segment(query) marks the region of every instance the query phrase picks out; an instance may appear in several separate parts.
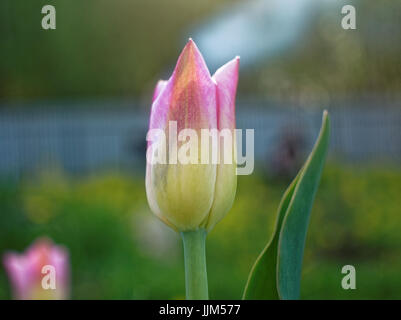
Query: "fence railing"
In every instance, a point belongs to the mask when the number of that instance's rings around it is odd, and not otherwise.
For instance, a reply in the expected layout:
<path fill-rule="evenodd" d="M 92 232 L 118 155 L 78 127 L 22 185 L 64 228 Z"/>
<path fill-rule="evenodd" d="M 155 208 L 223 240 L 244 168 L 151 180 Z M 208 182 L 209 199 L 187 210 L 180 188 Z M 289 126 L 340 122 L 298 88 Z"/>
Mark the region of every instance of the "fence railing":
<path fill-rule="evenodd" d="M 89 106 L 85 102 L 71 104 L 45 105 L 41 107 L 5 108 L 0 109 L 0 175 L 19 177 L 22 173 L 46 166 L 57 165 L 70 172 L 89 172 L 103 168 L 144 170 L 145 164 L 145 140 L 147 129 L 149 112 L 129 102 L 106 102 L 100 107 Z M 374 107 L 364 108 L 357 105 L 329 107 L 332 123 L 330 155 L 343 161 L 354 162 L 367 162 L 388 161 L 401 164 L 401 107 Z M 271 163 L 283 149 L 287 149 L 289 155 L 293 152 L 307 152 L 311 148 L 320 127 L 322 111 L 281 106 L 268 102 L 250 102 L 242 101 L 237 104 L 237 128 L 255 129 L 255 164 Z"/>

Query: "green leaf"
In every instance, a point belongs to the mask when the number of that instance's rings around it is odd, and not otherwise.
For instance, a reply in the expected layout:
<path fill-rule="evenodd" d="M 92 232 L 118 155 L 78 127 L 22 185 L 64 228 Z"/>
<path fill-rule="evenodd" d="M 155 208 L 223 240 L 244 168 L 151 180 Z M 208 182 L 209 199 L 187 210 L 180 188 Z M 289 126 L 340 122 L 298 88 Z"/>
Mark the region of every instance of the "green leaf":
<path fill-rule="evenodd" d="M 275 229 L 272 238 L 257 259 L 251 271 L 245 290 L 243 298 L 246 299 L 279 299 L 276 283 L 277 248 L 278 247 L 279 233 L 285 214 L 297 183 L 299 174 L 290 185 L 284 194 L 278 209 L 277 219 Z"/>
<path fill-rule="evenodd" d="M 278 210 L 275 230 L 271 239 L 257 259 L 250 273 L 243 297 L 245 299 L 299 299 L 303 254 L 307 230 L 312 206 L 324 164 L 328 147 L 330 126 L 328 112 L 324 111 L 321 129 L 318 138 L 312 151 L 304 165 L 286 191 L 283 196 Z"/>

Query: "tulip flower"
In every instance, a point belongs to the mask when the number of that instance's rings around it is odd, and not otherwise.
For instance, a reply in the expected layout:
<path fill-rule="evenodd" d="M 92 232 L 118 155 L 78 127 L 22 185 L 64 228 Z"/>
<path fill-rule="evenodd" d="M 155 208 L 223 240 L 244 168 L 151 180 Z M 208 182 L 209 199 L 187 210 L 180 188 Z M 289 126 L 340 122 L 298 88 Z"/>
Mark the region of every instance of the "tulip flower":
<path fill-rule="evenodd" d="M 201 135 L 201 129 L 213 129 L 217 130 L 231 129 L 233 137 L 233 155 L 235 151 L 235 97 L 238 78 L 239 57 L 234 59 L 223 66 L 212 77 L 195 43 L 190 39 L 180 56 L 171 78 L 167 81 L 158 81 L 154 94 L 149 129 L 162 129 L 168 134 L 169 122 L 176 121 L 178 132 L 185 129 L 193 129 Z M 212 229 L 217 222 L 221 220 L 231 207 L 235 196 L 236 184 L 235 163 L 185 164 L 178 163 L 168 164 L 151 164 L 148 158 L 146 177 L 146 187 L 149 204 L 153 212 L 168 225 L 179 231 L 195 230 L 199 228 Z"/>
<path fill-rule="evenodd" d="M 64 299 L 68 298 L 68 276 L 69 272 L 68 259 L 68 253 L 64 247 L 53 245 L 51 241 L 47 239 L 39 239 L 27 249 L 25 253 L 21 254 L 9 252 L 4 257 L 4 265 L 10 281 L 14 298 L 20 300 L 49 300 Z"/>
<path fill-rule="evenodd" d="M 171 77 L 166 81 L 159 81 L 154 92 L 149 125 L 148 142 L 148 154 L 146 174 L 146 188 L 149 205 L 154 214 L 169 226 L 181 233 L 184 240 L 184 248 L 187 276 L 194 278 L 199 276 L 193 264 L 204 264 L 204 243 L 206 235 L 225 215 L 232 206 L 236 192 L 235 135 L 235 98 L 238 79 L 239 61 L 238 56 L 224 65 L 211 76 L 204 60 L 194 41 L 190 39 L 181 54 Z M 231 140 L 226 140 L 219 136 L 216 143 L 205 144 L 200 138 L 205 129 L 218 134 L 230 132 Z M 207 296 L 207 282 L 205 287 L 204 282 L 200 295 L 190 295 L 194 288 L 188 288 L 191 284 L 187 282 L 187 297 L 195 298 Z M 206 151 L 216 154 L 220 161 L 200 161 Z M 178 134 L 177 145 L 163 142 L 166 137 L 174 137 L 174 128 Z M 168 159 L 165 164 L 157 160 L 162 150 L 164 146 Z M 186 156 L 185 150 L 191 150 L 187 164 L 180 160 Z M 163 133 L 150 137 L 150 131 L 159 130 Z M 207 275 L 205 269 L 202 277 Z"/>

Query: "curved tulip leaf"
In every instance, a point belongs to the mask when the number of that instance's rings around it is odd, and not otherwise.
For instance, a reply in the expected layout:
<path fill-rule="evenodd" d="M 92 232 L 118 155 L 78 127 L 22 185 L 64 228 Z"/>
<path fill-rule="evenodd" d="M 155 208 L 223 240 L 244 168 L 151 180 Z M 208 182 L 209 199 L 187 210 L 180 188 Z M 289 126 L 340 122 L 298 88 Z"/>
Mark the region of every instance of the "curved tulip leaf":
<path fill-rule="evenodd" d="M 245 299 L 299 299 L 302 262 L 307 229 L 311 210 L 325 160 L 329 139 L 330 124 L 327 111 L 325 111 L 319 136 L 311 153 L 301 170 L 285 192 L 279 206 L 276 225 L 272 238 L 257 259 L 250 273 L 243 297 Z"/>
<path fill-rule="evenodd" d="M 251 271 L 245 290 L 243 298 L 246 299 L 279 299 L 276 283 L 277 248 L 282 222 L 293 194 L 298 178 L 299 174 L 298 174 L 286 191 L 283 196 L 280 203 L 277 215 L 275 230 L 271 239 L 257 259 Z"/>

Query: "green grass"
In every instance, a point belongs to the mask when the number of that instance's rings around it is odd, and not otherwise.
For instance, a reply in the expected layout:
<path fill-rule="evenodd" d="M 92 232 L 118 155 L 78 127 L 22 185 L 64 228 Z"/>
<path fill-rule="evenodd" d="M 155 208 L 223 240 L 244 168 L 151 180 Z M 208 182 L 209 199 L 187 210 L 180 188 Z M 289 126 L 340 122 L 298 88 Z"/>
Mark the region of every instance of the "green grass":
<path fill-rule="evenodd" d="M 20 184 L 0 183 L 0 256 L 9 249 L 21 251 L 39 236 L 49 236 L 57 243 L 66 245 L 70 251 L 72 275 L 72 298 L 79 299 L 169 299 L 184 298 L 184 273 L 181 241 L 178 234 L 161 224 L 151 213 L 147 204 L 143 178 L 129 175 L 106 172 L 93 176 L 74 178 L 59 172 L 46 172 L 24 179 Z M 401 217 L 399 213 L 399 186 L 401 182 L 401 170 L 397 168 L 377 167 L 348 167 L 330 163 L 325 169 L 312 213 L 305 253 L 301 295 L 303 299 L 370 299 L 401 298 L 401 261 L 399 254 L 401 247 Z M 210 295 L 212 299 L 240 298 L 252 264 L 270 236 L 274 223 L 277 206 L 286 186 L 284 182 L 256 173 L 250 176 L 239 177 L 237 196 L 232 210 L 211 232 L 207 240 L 207 257 Z M 357 277 L 357 289 L 345 291 L 341 287 L 341 267 L 346 264 L 355 265 Z M 0 299 L 10 298 L 9 287 L 3 266 L 0 266 Z"/>

